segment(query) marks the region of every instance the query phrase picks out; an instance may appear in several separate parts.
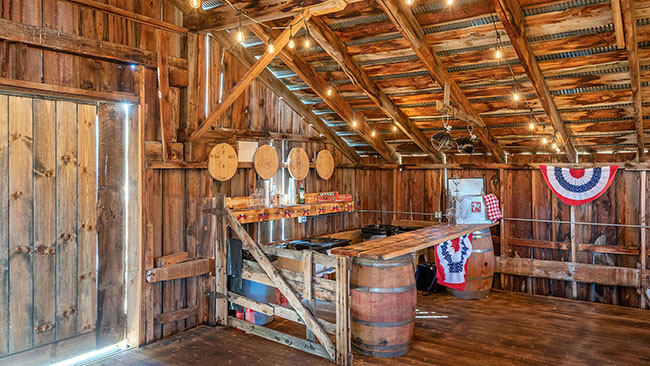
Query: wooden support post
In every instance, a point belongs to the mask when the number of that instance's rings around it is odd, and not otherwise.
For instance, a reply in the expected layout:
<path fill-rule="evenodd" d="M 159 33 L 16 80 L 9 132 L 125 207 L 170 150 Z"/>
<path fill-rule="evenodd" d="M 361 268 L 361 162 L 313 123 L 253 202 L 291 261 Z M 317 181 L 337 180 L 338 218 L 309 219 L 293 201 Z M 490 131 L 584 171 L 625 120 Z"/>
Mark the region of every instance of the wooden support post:
<path fill-rule="evenodd" d="M 303 253 L 303 301 L 311 312 L 315 315 L 315 310 L 314 305 L 312 288 L 313 264 L 313 252 L 310 250 L 304 250 Z M 314 334 L 306 326 L 306 339 L 313 342 L 315 339 Z"/>
<path fill-rule="evenodd" d="M 647 223 L 646 215 L 647 213 L 646 207 L 647 181 L 647 171 L 640 171 L 640 225 L 644 227 Z M 641 228 L 640 238 L 641 242 L 640 255 L 641 270 L 644 271 L 647 269 L 647 246 L 646 242 L 647 238 L 647 228 Z M 645 295 L 641 294 L 640 305 L 641 310 L 646 308 L 646 300 Z M 644 287 L 641 287 L 642 292 Z"/>
<path fill-rule="evenodd" d="M 170 98 L 169 77 L 168 50 L 171 37 L 167 32 L 160 30 L 156 30 L 157 48 L 158 55 L 157 60 L 158 89 L 159 107 L 161 134 L 163 154 L 163 161 L 170 161 L 172 158 L 172 136 L 171 111 Z"/>
<path fill-rule="evenodd" d="M 623 25 L 623 21 L 621 9 L 620 0 L 611 0 L 612 16 L 614 21 L 614 25 L 616 41 L 616 46 L 620 49 L 624 49 L 626 44 L 625 41 L 625 30 Z"/>
<path fill-rule="evenodd" d="M 571 250 L 571 263 L 577 263 L 577 252 L 576 229 L 576 207 L 571 205 L 570 212 L 570 222 L 571 220 L 570 228 Z M 577 282 L 572 280 L 572 298 L 575 299 L 577 298 Z"/>
<path fill-rule="evenodd" d="M 228 238 L 227 221 L 225 213 L 225 194 L 216 194 L 216 202 L 214 208 L 224 213 L 216 215 L 216 228 L 215 251 L 216 265 L 215 263 L 216 293 L 223 296 L 216 297 L 216 316 L 217 324 L 224 325 L 228 325 L 227 285 L 227 273 L 228 247 Z"/>
<path fill-rule="evenodd" d="M 507 222 L 504 218 L 500 222 L 500 257 L 507 257 Z M 506 187 L 505 180 L 506 178 L 504 169 L 499 169 L 499 178 L 500 198 L 501 211 L 504 217 L 508 217 L 507 213 L 506 213 L 504 201 L 506 192 Z M 500 276 L 500 281 L 501 289 L 505 289 L 505 274 L 501 273 Z"/>
<path fill-rule="evenodd" d="M 337 328 L 336 335 L 336 361 L 337 365 L 342 365 L 346 366 L 352 364 L 352 357 L 350 343 L 350 318 L 349 295 L 349 281 L 350 261 L 350 257 L 336 257 L 337 262 L 336 277 L 337 284 L 336 319 L 336 324 Z"/>
<path fill-rule="evenodd" d="M 326 351 L 330 360 L 336 360 L 336 350 L 334 345 L 323 328 L 309 310 L 305 308 L 283 276 L 281 275 L 279 271 L 269 260 L 258 244 L 253 240 L 242 226 L 237 221 L 234 215 L 228 210 L 226 210 L 226 217 L 231 228 L 251 253 L 259 265 L 274 284 L 287 299 L 292 308 L 296 311 L 305 324 L 314 334 Z"/>

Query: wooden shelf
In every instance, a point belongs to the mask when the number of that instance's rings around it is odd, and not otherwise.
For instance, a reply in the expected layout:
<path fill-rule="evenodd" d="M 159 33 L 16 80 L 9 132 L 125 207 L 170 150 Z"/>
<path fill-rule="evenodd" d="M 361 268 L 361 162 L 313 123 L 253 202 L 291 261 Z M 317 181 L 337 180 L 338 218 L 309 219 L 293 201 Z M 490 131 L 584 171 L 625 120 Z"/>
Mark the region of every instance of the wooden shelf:
<path fill-rule="evenodd" d="M 326 215 L 354 211 L 354 203 L 350 200 L 345 202 L 319 202 L 304 204 L 277 207 L 254 209 L 231 209 L 231 211 L 240 224 L 277 220 L 286 219 L 292 219 L 303 216 L 306 217 Z"/>

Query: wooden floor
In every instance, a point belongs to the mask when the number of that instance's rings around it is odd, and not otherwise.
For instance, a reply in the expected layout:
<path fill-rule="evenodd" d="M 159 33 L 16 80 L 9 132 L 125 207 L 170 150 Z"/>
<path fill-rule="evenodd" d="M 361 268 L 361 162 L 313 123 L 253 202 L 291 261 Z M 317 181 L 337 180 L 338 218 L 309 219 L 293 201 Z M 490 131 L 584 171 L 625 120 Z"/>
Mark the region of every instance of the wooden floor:
<path fill-rule="evenodd" d="M 418 298 L 418 311 L 414 341 L 408 354 L 395 359 L 376 359 L 354 354 L 354 365 L 436 365 L 440 366 L 479 365 L 483 366 L 494 365 L 650 365 L 650 311 L 592 303 L 505 292 L 494 292 L 487 300 L 465 301 L 441 294 Z M 128 351 L 114 358 L 102 361 L 100 365 L 229 365 L 332 365 L 328 361 L 233 329 L 201 327 L 137 350 Z M 304 329 L 287 322 L 274 321 L 275 327 L 298 334 Z"/>

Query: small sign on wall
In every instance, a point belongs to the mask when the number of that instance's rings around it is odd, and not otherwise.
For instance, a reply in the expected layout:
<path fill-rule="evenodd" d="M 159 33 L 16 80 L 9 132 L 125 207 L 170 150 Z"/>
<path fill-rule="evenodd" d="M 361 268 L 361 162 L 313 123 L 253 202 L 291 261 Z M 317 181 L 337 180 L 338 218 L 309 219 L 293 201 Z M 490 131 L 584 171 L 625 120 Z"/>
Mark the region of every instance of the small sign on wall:
<path fill-rule="evenodd" d="M 254 157 L 255 153 L 258 148 L 258 141 L 237 141 L 238 153 L 238 162 L 253 162 Z"/>

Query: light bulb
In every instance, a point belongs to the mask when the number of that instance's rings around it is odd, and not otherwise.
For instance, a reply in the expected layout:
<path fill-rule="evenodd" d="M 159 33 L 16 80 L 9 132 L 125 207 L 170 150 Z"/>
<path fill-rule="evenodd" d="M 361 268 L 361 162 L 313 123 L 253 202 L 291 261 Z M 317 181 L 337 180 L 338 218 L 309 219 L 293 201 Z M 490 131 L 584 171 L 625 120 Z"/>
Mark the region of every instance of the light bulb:
<path fill-rule="evenodd" d="M 272 42 L 269 42 L 268 47 L 268 52 L 270 53 L 274 53 L 275 51 L 275 50 L 274 46 Z"/>
<path fill-rule="evenodd" d="M 305 38 L 305 44 L 304 42 L 305 48 L 309 48 L 310 46 L 310 42 L 309 38 Z"/>
<path fill-rule="evenodd" d="M 406 0 L 406 4 L 408 5 L 412 5 L 414 0 Z"/>
<path fill-rule="evenodd" d="M 397 126 L 393 125 L 392 129 L 395 133 L 397 130 Z"/>
<path fill-rule="evenodd" d="M 373 129 L 371 133 L 371 135 L 373 138 L 376 134 L 376 131 Z"/>
<path fill-rule="evenodd" d="M 542 144 L 544 145 L 548 144 L 546 143 L 548 142 L 546 137 L 543 137 L 542 140 Z"/>
<path fill-rule="evenodd" d="M 240 43 L 242 43 L 244 40 L 244 34 L 240 27 L 238 31 L 236 34 L 236 40 Z"/>
<path fill-rule="evenodd" d="M 327 91 L 327 95 L 330 96 L 332 95 L 332 88 L 330 87 L 328 87 Z"/>
<path fill-rule="evenodd" d="M 501 59 L 502 55 L 501 51 L 498 48 L 495 52 L 495 56 L 497 59 Z"/>
<path fill-rule="evenodd" d="M 552 145 L 553 150 L 554 149 L 557 149 L 557 143 L 554 142 Z"/>
<path fill-rule="evenodd" d="M 516 92 L 514 92 L 513 95 L 513 100 L 518 101 L 520 97 L 518 93 Z"/>
<path fill-rule="evenodd" d="M 534 123 L 530 122 L 529 125 L 530 130 L 534 130 L 535 126 Z"/>
<path fill-rule="evenodd" d="M 449 6 L 453 5 L 453 0 L 447 0 L 447 5 Z"/>
<path fill-rule="evenodd" d="M 292 37 L 289 41 L 288 46 L 291 50 L 292 49 L 295 47 L 295 43 Z"/>
<path fill-rule="evenodd" d="M 355 119 L 353 119 L 352 124 L 352 125 L 355 129 L 357 126 L 357 120 Z"/>
<path fill-rule="evenodd" d="M 197 8 L 201 7 L 201 0 L 190 0 L 190 3 L 191 7 L 196 9 Z"/>

